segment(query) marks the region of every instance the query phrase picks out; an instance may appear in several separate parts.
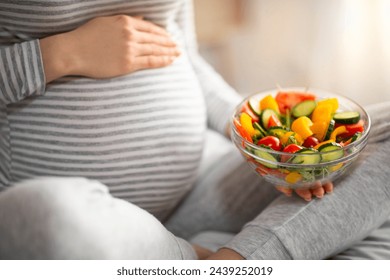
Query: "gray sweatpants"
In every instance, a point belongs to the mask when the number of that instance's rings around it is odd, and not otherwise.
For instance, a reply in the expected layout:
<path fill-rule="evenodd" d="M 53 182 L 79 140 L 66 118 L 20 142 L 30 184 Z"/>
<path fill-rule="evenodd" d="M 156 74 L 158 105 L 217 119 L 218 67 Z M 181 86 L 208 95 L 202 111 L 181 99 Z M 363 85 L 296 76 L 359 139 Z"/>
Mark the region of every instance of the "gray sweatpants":
<path fill-rule="evenodd" d="M 349 175 L 337 181 L 334 193 L 308 203 L 297 197 L 288 198 L 280 195 L 267 183 L 250 171 L 236 150 L 229 141 L 213 132 L 209 132 L 198 181 L 192 192 L 178 207 L 164 226 L 155 218 L 143 210 L 127 202 L 113 198 L 101 183 L 81 178 L 40 178 L 23 182 L 0 193 L 0 258 L 5 259 L 190 259 L 196 257 L 190 245 L 180 237 L 214 249 L 223 246 L 234 249 L 248 259 L 320 259 L 333 257 L 343 259 L 390 259 L 390 190 L 389 186 L 390 162 L 387 153 L 390 149 L 390 103 L 370 108 L 374 123 L 370 142 L 356 167 Z"/>

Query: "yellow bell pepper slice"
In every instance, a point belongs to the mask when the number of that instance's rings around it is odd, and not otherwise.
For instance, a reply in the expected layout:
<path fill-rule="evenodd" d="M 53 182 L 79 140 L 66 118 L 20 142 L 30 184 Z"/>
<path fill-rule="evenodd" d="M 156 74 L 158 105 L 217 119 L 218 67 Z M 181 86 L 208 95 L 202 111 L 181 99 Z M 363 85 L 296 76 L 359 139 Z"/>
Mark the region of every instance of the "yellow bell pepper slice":
<path fill-rule="evenodd" d="M 317 122 L 313 123 L 313 125 L 309 128 L 312 130 L 313 134 L 313 136 L 317 138 L 320 142 L 323 141 L 326 135 L 328 129 L 329 123 L 328 123 L 324 121 L 320 121 L 322 122 Z"/>
<path fill-rule="evenodd" d="M 305 139 L 310 136 L 314 134 L 313 133 L 310 128 L 313 124 L 311 120 L 307 117 L 305 116 L 304 116 L 297 118 L 292 124 L 291 129 L 298 134 L 304 139 Z"/>
<path fill-rule="evenodd" d="M 243 112 L 240 116 L 240 122 L 243 129 L 252 137 L 256 134 L 256 132 L 252 124 L 252 119 L 247 113 Z"/>
<path fill-rule="evenodd" d="M 265 97 L 260 101 L 260 109 L 262 110 L 267 109 L 271 109 L 278 113 L 278 114 L 280 113 L 278 104 L 277 103 L 274 97 L 270 95 L 269 95 Z"/>
<path fill-rule="evenodd" d="M 333 172 L 337 171 L 338 170 L 343 167 L 343 163 L 340 163 L 329 167 L 329 170 Z"/>
<path fill-rule="evenodd" d="M 319 106 L 323 106 L 325 105 L 331 107 L 331 111 L 333 115 L 337 110 L 339 107 L 339 103 L 337 98 L 327 98 L 329 99 L 325 99 L 318 101 L 317 105 Z"/>
<path fill-rule="evenodd" d="M 289 137 L 292 136 L 294 137 L 297 143 L 297 145 L 302 145 L 304 141 L 300 135 L 292 131 L 288 131 L 290 132 L 286 132 L 280 139 L 281 142 L 285 147 L 288 143 Z"/>
<path fill-rule="evenodd" d="M 321 122 L 325 122 L 329 124 L 329 123 L 332 118 L 333 107 L 331 105 L 327 104 L 322 104 L 324 105 L 317 105 L 317 107 L 313 111 L 311 119 L 313 123 Z"/>
<path fill-rule="evenodd" d="M 345 126 L 340 126 L 338 127 L 331 133 L 330 138 L 331 139 L 334 141 L 335 141 L 337 136 L 343 133 L 348 132 L 348 131 Z"/>
<path fill-rule="evenodd" d="M 302 175 L 300 173 L 296 172 L 292 172 L 288 174 L 285 178 L 285 180 L 287 183 L 294 184 L 298 182 L 302 179 Z"/>
<path fill-rule="evenodd" d="M 326 141 L 324 141 L 315 146 L 314 149 L 318 149 L 323 145 L 329 143 L 335 143 L 337 135 L 339 135 L 343 133 L 347 132 L 347 130 L 345 126 L 340 126 L 333 131 L 330 136 L 330 139 Z"/>
<path fill-rule="evenodd" d="M 295 133 L 291 131 L 287 132 L 280 138 L 281 143 L 284 145 L 286 145 L 290 136 L 294 135 Z"/>
<path fill-rule="evenodd" d="M 298 146 L 299 145 L 302 145 L 304 141 L 304 140 L 297 132 L 294 136 L 297 141 Z"/>
<path fill-rule="evenodd" d="M 329 140 L 325 141 L 324 141 L 320 143 L 315 146 L 314 145 L 314 149 L 317 149 L 318 150 L 321 146 L 326 144 L 329 143 L 333 143 L 336 141 L 332 139 Z"/>

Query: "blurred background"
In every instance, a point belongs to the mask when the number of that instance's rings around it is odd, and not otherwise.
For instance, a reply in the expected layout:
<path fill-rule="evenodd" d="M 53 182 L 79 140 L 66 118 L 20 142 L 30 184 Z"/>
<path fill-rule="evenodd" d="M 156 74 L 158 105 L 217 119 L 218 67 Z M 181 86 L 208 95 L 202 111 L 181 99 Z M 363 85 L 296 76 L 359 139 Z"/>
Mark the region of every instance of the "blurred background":
<path fill-rule="evenodd" d="M 277 84 L 283 87 L 299 86 L 325 89 L 347 96 L 364 105 L 390 100 L 390 0 L 221 0 L 194 0 L 196 24 L 200 52 L 226 80 L 233 87 L 244 96 L 260 91 L 275 88 Z"/>

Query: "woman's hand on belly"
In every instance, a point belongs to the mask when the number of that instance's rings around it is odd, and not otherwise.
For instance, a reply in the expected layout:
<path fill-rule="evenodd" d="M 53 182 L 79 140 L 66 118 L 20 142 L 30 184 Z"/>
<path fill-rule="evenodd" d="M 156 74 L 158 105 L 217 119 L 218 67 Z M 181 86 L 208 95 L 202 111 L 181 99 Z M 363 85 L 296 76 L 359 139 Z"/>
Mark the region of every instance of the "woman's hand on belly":
<path fill-rule="evenodd" d="M 127 74 L 142 69 L 163 67 L 169 65 L 180 53 L 176 45 L 165 30 L 151 22 L 145 21 L 140 18 L 121 15 L 105 17 L 99 17 L 92 20 L 72 31 L 40 39 L 40 45 L 47 83 L 63 76 L 72 75 L 80 75 L 95 78 L 110 78 Z"/>

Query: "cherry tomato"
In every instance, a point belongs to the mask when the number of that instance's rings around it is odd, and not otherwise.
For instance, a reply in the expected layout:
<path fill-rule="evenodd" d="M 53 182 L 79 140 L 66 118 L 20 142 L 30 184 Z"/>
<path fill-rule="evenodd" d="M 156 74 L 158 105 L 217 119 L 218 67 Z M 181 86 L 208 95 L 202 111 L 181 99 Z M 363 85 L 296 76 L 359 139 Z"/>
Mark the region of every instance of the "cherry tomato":
<path fill-rule="evenodd" d="M 290 153 L 294 153 L 302 149 L 302 147 L 298 145 L 294 144 L 290 144 L 286 146 L 283 150 L 283 152 Z M 292 156 L 282 155 L 281 158 L 281 162 L 287 162 L 291 157 Z"/>
<path fill-rule="evenodd" d="M 316 96 L 313 94 L 305 92 L 278 92 L 278 93 L 275 98 L 279 106 L 279 109 L 282 114 L 286 114 L 286 109 L 292 110 L 290 109 L 302 101 L 311 100 L 315 100 Z"/>
<path fill-rule="evenodd" d="M 280 121 L 276 116 L 272 115 L 271 115 L 268 121 L 268 128 L 275 126 L 280 126 L 282 125 Z"/>
<path fill-rule="evenodd" d="M 319 144 L 320 143 L 318 139 L 316 137 L 310 136 L 306 138 L 303 144 L 304 147 L 311 148 Z"/>
<path fill-rule="evenodd" d="M 261 139 L 257 142 L 257 145 L 263 145 L 267 146 L 276 151 L 280 151 L 282 146 L 281 145 L 280 141 L 277 137 L 273 136 L 267 136 Z"/>
<path fill-rule="evenodd" d="M 283 152 L 290 153 L 294 153 L 302 149 L 302 147 L 298 145 L 294 144 L 290 144 L 286 146 L 283 150 Z"/>

